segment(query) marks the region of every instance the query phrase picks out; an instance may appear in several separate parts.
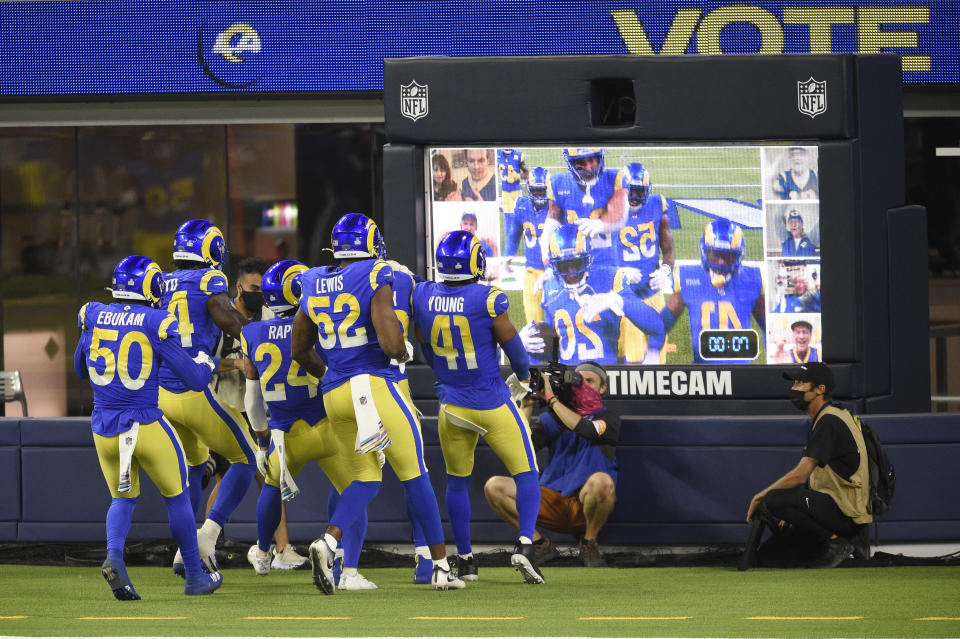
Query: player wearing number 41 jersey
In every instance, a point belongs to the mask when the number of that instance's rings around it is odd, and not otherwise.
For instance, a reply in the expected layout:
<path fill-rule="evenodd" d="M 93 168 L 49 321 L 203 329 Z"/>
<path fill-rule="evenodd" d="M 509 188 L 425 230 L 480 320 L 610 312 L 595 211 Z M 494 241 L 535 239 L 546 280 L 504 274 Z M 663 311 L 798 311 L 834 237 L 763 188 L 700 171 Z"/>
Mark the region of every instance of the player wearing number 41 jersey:
<path fill-rule="evenodd" d="M 510 390 L 500 377 L 498 344 L 507 352 L 518 385 L 529 379 L 529 359 L 507 313 L 509 302 L 503 291 L 477 283 L 484 272 L 486 262 L 482 244 L 468 231 L 454 231 L 441 240 L 436 251 L 437 270 L 443 282 L 418 282 L 413 295 L 413 313 L 418 338 L 424 345 L 423 350 L 440 383 L 442 393 L 438 427 L 442 451 L 447 471 L 446 501 L 457 546 L 460 577 L 477 578 L 470 537 L 470 502 L 468 490 L 474 463 L 474 451 L 481 434 L 504 463 L 516 482 L 520 537 L 510 561 L 528 583 L 543 583 L 544 579 L 534 562 L 532 539 L 540 504 L 537 464 L 527 421 L 512 400 Z"/>
<path fill-rule="evenodd" d="M 325 407 L 333 429 L 344 427 L 356 432 L 355 451 L 362 453 L 381 449 L 410 497 L 416 519 L 422 527 L 434 561 L 432 583 L 435 589 L 463 588 L 464 583 L 452 575 L 447 559 L 439 511 L 425 465 L 420 427 L 414 408 L 398 387 L 390 359 L 403 363 L 410 357 L 395 310 L 392 287 L 394 270 L 379 257 L 384 253 L 382 237 L 374 222 L 360 213 L 347 213 L 335 224 L 332 234 L 333 252 L 339 266 L 313 268 L 301 276 L 302 295 L 293 326 L 292 353 L 296 360 L 315 376 L 323 376 L 322 387 Z M 332 578 L 334 555 L 344 530 L 350 527 L 379 489 L 379 482 L 354 481 L 342 494 L 324 535 L 310 546 L 315 585 L 326 593 L 333 591 Z M 313 349 L 318 343 L 322 357 Z M 356 462 L 358 456 L 347 453 Z"/>
<path fill-rule="evenodd" d="M 216 570 L 215 545 L 222 527 L 247 492 L 256 471 L 254 444 L 242 414 L 223 400 L 210 388 L 195 391 L 183 385 L 168 364 L 160 368 L 160 407 L 174 426 L 183 443 L 189 469 L 191 502 L 195 513 L 200 503 L 203 470 L 211 448 L 232 462 L 220 483 L 216 501 L 198 534 L 201 556 L 210 569 Z M 227 253 L 222 234 L 218 228 L 205 220 L 192 220 L 181 225 L 175 236 L 173 259 L 177 269 L 165 277 L 162 305 L 178 319 L 182 345 L 191 355 L 213 352 L 222 329 L 239 341 L 241 328 L 247 321 L 231 304 L 227 295 L 227 281 L 221 269 L 227 262 Z M 174 571 L 180 574 L 180 563 L 178 555 L 174 560 Z"/>
<path fill-rule="evenodd" d="M 94 441 L 101 468 L 112 497 L 106 521 L 107 535 L 107 557 L 101 570 L 117 600 L 136 600 L 140 598 L 129 579 L 123 559 L 124 543 L 140 493 L 139 470 L 143 467 L 166 500 L 170 528 L 181 549 L 186 573 L 186 594 L 206 594 L 218 588 L 221 582 L 219 574 L 211 576 L 203 572 L 195 534 L 195 523 L 186 489 L 187 477 L 183 450 L 178 437 L 158 406 L 158 367 L 162 362 L 177 372 L 178 382 L 193 390 L 202 389 L 208 384 L 212 367 L 208 358 L 195 361 L 180 347 L 177 319 L 155 307 L 160 301 L 162 278 L 160 268 L 149 258 L 135 254 L 122 260 L 114 271 L 112 293 L 117 302 L 109 305 L 93 302 L 84 305 L 77 316 L 81 332 L 74 360 L 75 370 L 80 379 L 89 378 L 93 389 L 94 407 L 91 418 Z"/>

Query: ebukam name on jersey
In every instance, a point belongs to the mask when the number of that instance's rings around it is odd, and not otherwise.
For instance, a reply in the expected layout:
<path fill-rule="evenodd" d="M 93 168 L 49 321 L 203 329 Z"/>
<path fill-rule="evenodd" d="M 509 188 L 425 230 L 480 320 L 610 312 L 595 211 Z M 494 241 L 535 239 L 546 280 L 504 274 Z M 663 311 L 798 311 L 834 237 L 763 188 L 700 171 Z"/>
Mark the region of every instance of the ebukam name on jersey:
<path fill-rule="evenodd" d="M 656 51 L 642 22 L 643 16 L 632 9 L 616 9 L 611 11 L 611 16 L 629 52 L 636 55 L 683 55 L 694 44 L 691 53 L 713 55 L 726 53 L 721 46 L 721 32 L 730 24 L 750 24 L 759 32 L 759 45 L 755 53 L 780 54 L 788 50 L 817 54 L 834 52 L 832 27 L 850 25 L 855 28 L 858 53 L 878 53 L 895 47 L 901 55 L 903 71 L 930 72 L 932 56 L 911 54 L 903 49 L 918 48 L 920 39 L 918 27 L 930 26 L 930 7 L 922 5 L 875 5 L 783 6 L 781 17 L 764 7 L 746 4 L 731 4 L 707 11 L 697 8 L 681 8 L 676 10 L 661 46 Z M 801 41 L 802 36 L 792 36 L 798 29 L 809 34 L 805 41 Z M 916 25 L 916 29 L 895 29 L 893 25 Z M 734 53 L 751 53 L 745 50 Z"/>
<path fill-rule="evenodd" d="M 101 326 L 143 326 L 145 319 L 145 313 L 130 313 L 101 311 L 97 317 L 97 324 Z"/>
<path fill-rule="evenodd" d="M 730 371 L 706 370 L 677 371 L 661 370 L 614 370 L 608 372 L 609 393 L 613 396 L 732 396 L 732 376 Z"/>

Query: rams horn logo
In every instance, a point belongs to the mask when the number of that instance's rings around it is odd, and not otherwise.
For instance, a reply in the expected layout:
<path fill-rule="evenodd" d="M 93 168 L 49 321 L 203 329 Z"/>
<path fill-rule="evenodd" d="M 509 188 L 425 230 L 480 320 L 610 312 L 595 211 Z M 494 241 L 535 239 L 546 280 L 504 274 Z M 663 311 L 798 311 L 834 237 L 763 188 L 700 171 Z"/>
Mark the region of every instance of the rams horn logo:
<path fill-rule="evenodd" d="M 220 54 L 227 60 L 234 63 L 244 62 L 245 58 L 241 56 L 247 52 L 258 53 L 261 49 L 261 39 L 256 30 L 247 23 L 235 23 L 218 35 L 213 47 L 213 51 Z M 235 36 L 240 37 L 234 41 Z"/>

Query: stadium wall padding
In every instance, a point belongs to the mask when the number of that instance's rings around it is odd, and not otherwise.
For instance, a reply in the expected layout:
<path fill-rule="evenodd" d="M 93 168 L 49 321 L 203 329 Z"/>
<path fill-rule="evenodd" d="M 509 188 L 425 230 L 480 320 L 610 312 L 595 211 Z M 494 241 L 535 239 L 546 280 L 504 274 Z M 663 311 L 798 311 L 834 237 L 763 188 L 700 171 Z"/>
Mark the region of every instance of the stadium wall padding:
<path fill-rule="evenodd" d="M 733 416 L 713 417 L 625 416 L 618 455 L 620 469 L 617 506 L 600 539 L 605 544 L 707 544 L 744 542 L 748 529 L 743 520 L 750 497 L 790 469 L 800 460 L 808 421 L 801 416 Z M 42 419 L 0 419 L 0 472 L 5 498 L 0 504 L 0 541 L 101 541 L 104 537 L 104 517 L 110 500 L 94 450 L 88 418 Z M 881 542 L 929 542 L 960 538 L 960 414 L 926 414 L 868 415 L 897 469 L 897 490 L 893 507 L 878 525 Z M 310 464 L 297 479 L 303 495 L 288 504 L 289 530 L 294 541 L 309 542 L 325 527 L 329 484 L 317 465 Z M 489 476 L 506 473 L 502 463 L 483 442 L 476 451 L 476 467 L 470 487 L 473 516 L 472 532 L 475 543 L 509 543 L 515 533 L 499 520 L 483 498 L 483 484 Z M 409 533 L 401 486 L 388 467 L 382 488 L 370 508 L 368 541 L 408 543 Z M 164 501 L 147 477 L 141 474 L 141 494 L 130 535 L 131 540 L 168 537 Z M 423 418 L 425 456 L 444 519 L 444 477 L 435 418 Z M 225 531 L 232 539 L 255 540 L 255 508 L 258 490 L 250 489 Z M 553 535 L 562 544 L 573 540 L 562 535 Z"/>

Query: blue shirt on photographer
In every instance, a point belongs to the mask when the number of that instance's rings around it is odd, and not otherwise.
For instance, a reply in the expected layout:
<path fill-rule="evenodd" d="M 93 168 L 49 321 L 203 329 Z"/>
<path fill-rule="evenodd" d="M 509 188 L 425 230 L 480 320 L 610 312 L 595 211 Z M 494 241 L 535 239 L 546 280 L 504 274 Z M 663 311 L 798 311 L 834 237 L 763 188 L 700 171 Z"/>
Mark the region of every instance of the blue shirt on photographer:
<path fill-rule="evenodd" d="M 539 415 L 539 425 L 534 422 L 531 426 L 535 448 L 546 446 L 551 457 L 540 473 L 540 484 L 567 496 L 575 495 L 593 473 L 602 472 L 608 473 L 616 484 L 617 478 L 616 444 L 619 438 L 620 418 L 607 408 L 601 409 L 583 418 L 574 430 L 570 430 L 550 411 L 545 411 Z M 593 420 L 603 420 L 607 427 L 601 436 L 593 425 Z"/>

